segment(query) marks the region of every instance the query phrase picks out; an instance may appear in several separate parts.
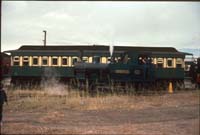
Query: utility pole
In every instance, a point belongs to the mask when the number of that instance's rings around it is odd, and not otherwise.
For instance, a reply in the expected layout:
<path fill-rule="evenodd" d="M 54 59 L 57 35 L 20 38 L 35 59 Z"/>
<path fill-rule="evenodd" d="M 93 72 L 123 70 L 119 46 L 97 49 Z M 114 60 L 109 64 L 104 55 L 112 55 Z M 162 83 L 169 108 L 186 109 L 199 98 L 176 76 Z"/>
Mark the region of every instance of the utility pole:
<path fill-rule="evenodd" d="M 44 41 L 43 39 L 44 43 L 44 46 L 46 46 L 46 30 L 43 30 L 44 34 Z"/>

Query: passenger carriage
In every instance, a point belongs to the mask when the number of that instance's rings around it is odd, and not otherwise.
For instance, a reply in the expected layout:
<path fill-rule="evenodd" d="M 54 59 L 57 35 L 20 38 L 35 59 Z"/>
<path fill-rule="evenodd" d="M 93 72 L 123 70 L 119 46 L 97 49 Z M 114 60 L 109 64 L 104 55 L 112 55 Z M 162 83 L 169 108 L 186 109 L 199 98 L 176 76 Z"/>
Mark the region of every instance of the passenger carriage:
<path fill-rule="evenodd" d="M 53 46 L 28 45 L 22 46 L 16 50 L 5 51 L 5 53 L 11 53 L 11 83 L 16 84 L 23 82 L 39 83 L 43 79 L 55 78 L 64 82 L 75 82 L 75 85 L 80 82 L 88 86 L 86 87 L 94 86 L 98 83 L 103 83 L 108 86 L 119 84 L 123 85 L 127 84 L 141 85 L 154 86 L 158 87 L 158 85 L 166 87 L 170 81 L 175 84 L 179 83 L 182 85 L 184 78 L 184 59 L 186 55 L 192 55 L 192 54 L 180 52 L 172 47 L 147 47 L 125 46 L 114 46 L 112 55 L 111 55 L 109 46 L 101 45 L 83 45 Z"/>
<path fill-rule="evenodd" d="M 11 53 L 11 71 L 12 83 L 23 82 L 31 81 L 35 82 L 36 81 L 40 81 L 44 78 L 50 78 L 52 77 L 60 79 L 66 81 L 68 81 L 75 78 L 76 77 L 74 65 L 79 62 L 92 63 L 107 63 L 108 61 L 107 59 L 109 55 L 109 47 L 107 46 L 21 46 L 18 50 L 5 51 L 5 53 Z"/>

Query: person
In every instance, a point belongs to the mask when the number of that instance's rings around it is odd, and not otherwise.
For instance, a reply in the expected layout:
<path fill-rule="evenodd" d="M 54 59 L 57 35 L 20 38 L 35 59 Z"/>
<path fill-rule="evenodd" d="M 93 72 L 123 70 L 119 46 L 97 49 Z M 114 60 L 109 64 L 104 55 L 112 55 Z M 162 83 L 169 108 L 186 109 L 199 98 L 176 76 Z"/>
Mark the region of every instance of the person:
<path fill-rule="evenodd" d="M 5 101 L 7 104 L 8 105 L 6 92 L 4 91 L 3 86 L 4 85 L 0 84 L 0 126 L 2 126 L 2 121 L 3 113 L 2 115 L 3 111 L 3 105 Z"/>
<path fill-rule="evenodd" d="M 147 63 L 147 58 L 145 57 L 143 58 L 142 59 L 142 63 L 145 64 Z"/>

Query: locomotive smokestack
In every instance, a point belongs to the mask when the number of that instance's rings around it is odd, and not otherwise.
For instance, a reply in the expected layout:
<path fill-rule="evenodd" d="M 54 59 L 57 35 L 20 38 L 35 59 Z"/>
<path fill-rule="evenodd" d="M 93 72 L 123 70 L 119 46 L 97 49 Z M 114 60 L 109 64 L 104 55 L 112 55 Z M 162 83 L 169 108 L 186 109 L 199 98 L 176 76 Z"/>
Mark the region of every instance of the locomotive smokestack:
<path fill-rule="evenodd" d="M 43 39 L 44 43 L 44 46 L 46 46 L 46 30 L 43 30 L 44 34 L 44 41 Z"/>

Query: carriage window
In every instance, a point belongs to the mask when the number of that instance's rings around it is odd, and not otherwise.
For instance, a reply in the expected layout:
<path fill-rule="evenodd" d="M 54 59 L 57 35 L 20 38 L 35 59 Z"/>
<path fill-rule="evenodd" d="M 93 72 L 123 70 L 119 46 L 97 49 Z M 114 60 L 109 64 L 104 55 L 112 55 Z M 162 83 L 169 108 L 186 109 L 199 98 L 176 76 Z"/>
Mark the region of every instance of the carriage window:
<path fill-rule="evenodd" d="M 107 59 L 107 63 L 111 63 L 111 57 L 108 57 Z"/>
<path fill-rule="evenodd" d="M 17 56 L 15 56 L 14 59 L 14 61 L 19 61 L 19 57 Z"/>
<path fill-rule="evenodd" d="M 157 66 L 158 68 L 162 68 L 163 66 L 163 58 L 158 58 L 157 61 Z"/>
<path fill-rule="evenodd" d="M 173 65 L 172 58 L 168 58 L 167 61 L 167 67 L 172 67 Z"/>
<path fill-rule="evenodd" d="M 33 57 L 33 65 L 38 65 L 38 57 Z"/>
<path fill-rule="evenodd" d="M 28 56 L 24 56 L 23 59 L 23 66 L 28 66 L 29 64 L 29 57 Z"/>
<path fill-rule="evenodd" d="M 105 57 L 101 57 L 101 63 L 107 63 L 107 58 Z"/>
<path fill-rule="evenodd" d="M 121 59 L 121 57 L 114 57 L 113 60 L 114 63 L 118 63 L 122 62 Z"/>
<path fill-rule="evenodd" d="M 92 63 L 93 61 L 93 57 L 89 57 L 88 62 L 88 63 Z"/>
<path fill-rule="evenodd" d="M 13 60 L 13 65 L 15 66 L 19 66 L 19 56 L 15 56 Z"/>
<path fill-rule="evenodd" d="M 79 60 L 77 59 L 79 58 L 75 57 L 73 58 L 72 59 L 72 65 L 73 65 Z"/>
<path fill-rule="evenodd" d="M 63 57 L 62 60 L 62 65 L 68 65 L 68 58 L 67 57 Z"/>
<path fill-rule="evenodd" d="M 189 71 L 191 66 L 192 65 L 185 65 L 185 69 L 183 70 L 188 71 Z"/>
<path fill-rule="evenodd" d="M 144 56 L 140 56 L 138 59 L 138 63 L 142 65 L 143 64 L 145 64 L 150 63 L 151 59 L 150 61 L 150 57 Z"/>
<path fill-rule="evenodd" d="M 129 59 L 128 54 L 125 54 L 123 58 L 123 64 L 127 64 L 130 58 Z"/>
<path fill-rule="evenodd" d="M 43 66 L 47 66 L 48 64 L 48 57 L 42 57 L 42 64 Z"/>
<path fill-rule="evenodd" d="M 24 61 L 28 61 L 29 60 L 28 57 L 24 57 L 23 60 Z"/>
<path fill-rule="evenodd" d="M 94 56 L 93 61 L 93 63 L 100 63 L 100 57 L 98 56 Z"/>
<path fill-rule="evenodd" d="M 176 61 L 176 67 L 178 68 L 182 68 L 182 59 L 181 58 L 177 58 Z"/>
<path fill-rule="evenodd" d="M 58 65 L 58 58 L 57 57 L 53 57 L 52 60 L 52 65 L 55 65 L 53 66 Z"/>
<path fill-rule="evenodd" d="M 151 58 L 151 63 L 154 64 L 154 58 Z"/>
<path fill-rule="evenodd" d="M 89 60 L 88 57 L 83 57 L 82 60 L 83 62 L 88 63 Z"/>

